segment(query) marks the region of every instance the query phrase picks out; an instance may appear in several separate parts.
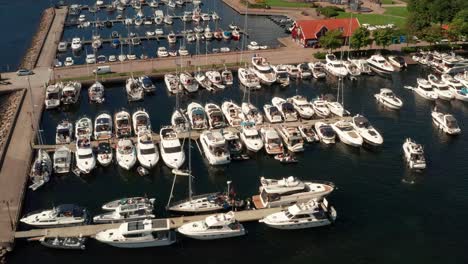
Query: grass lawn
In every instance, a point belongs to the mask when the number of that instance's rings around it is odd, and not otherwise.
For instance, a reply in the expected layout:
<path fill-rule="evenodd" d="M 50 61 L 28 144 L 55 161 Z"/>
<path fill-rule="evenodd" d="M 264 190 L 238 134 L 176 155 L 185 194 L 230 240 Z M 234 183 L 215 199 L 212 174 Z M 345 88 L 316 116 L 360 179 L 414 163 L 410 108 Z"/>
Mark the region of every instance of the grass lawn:
<path fill-rule="evenodd" d="M 381 0 L 381 3 L 384 4 L 390 4 L 388 5 L 394 4 L 392 0 Z"/>
<path fill-rule="evenodd" d="M 283 0 L 265 0 L 265 4 L 266 4 L 272 7 L 310 7 L 311 5 L 311 3 L 299 2 L 291 2 Z"/>
<path fill-rule="evenodd" d="M 357 17 L 360 23 L 360 24 L 381 25 L 390 24 L 395 24 L 398 28 L 403 28 L 406 22 L 406 17 L 391 16 L 376 14 L 353 14 L 353 17 Z M 338 18 L 347 18 L 351 16 L 351 14 L 350 13 L 340 12 Z"/>
<path fill-rule="evenodd" d="M 408 15 L 408 11 L 406 7 L 386 7 L 385 15 L 390 15 L 394 16 L 407 17 Z"/>

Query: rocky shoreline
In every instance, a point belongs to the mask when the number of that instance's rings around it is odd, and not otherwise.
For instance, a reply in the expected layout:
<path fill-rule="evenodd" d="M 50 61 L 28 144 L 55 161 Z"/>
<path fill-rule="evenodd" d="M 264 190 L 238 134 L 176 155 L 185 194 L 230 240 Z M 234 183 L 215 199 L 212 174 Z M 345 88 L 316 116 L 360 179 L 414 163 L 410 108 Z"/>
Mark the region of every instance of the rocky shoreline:
<path fill-rule="evenodd" d="M 0 94 L 0 113 L 2 113 L 0 116 L 0 164 L 4 163 L 3 162 L 4 154 L 6 149 L 8 145 L 8 141 L 13 129 L 18 112 L 21 105 L 25 90 L 17 90 L 4 94 Z"/>

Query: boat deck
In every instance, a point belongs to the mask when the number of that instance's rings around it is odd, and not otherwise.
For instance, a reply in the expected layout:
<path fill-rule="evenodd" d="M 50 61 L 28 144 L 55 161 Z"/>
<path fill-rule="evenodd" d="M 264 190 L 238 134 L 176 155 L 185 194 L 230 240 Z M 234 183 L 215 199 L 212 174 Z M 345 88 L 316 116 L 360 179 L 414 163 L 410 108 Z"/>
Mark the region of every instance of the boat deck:
<path fill-rule="evenodd" d="M 255 208 L 260 209 L 264 209 L 264 207 L 261 201 L 260 196 L 261 195 L 256 195 L 252 197 L 252 201 L 255 207 Z"/>

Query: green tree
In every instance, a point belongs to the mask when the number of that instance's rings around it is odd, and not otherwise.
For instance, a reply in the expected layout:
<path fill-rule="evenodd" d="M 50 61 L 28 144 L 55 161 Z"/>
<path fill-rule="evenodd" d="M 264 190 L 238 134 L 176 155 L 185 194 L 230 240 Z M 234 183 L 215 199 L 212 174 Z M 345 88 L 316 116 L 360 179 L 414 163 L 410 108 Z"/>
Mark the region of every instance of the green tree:
<path fill-rule="evenodd" d="M 464 37 L 468 36 L 468 8 L 467 10 L 463 10 L 457 13 L 452 21 L 449 25 L 449 35 L 454 39 L 460 40 L 463 36 Z"/>
<path fill-rule="evenodd" d="M 423 40 L 424 40 L 431 44 L 431 45 L 441 40 L 443 35 L 442 34 L 442 30 L 440 26 L 438 25 L 434 25 L 430 27 L 425 29 L 422 33 L 422 36 Z"/>
<path fill-rule="evenodd" d="M 335 49 L 339 48 L 343 45 L 342 36 L 342 32 L 338 30 L 330 30 L 332 31 L 327 31 L 321 38 L 320 36 L 319 42 L 320 46 L 329 50 L 332 51 Z"/>
<path fill-rule="evenodd" d="M 370 37 L 370 33 L 368 29 L 361 27 L 355 31 L 351 37 L 350 42 L 350 47 L 354 49 L 359 50 L 364 47 L 368 46 L 372 43 L 372 39 Z"/>
<path fill-rule="evenodd" d="M 320 7 L 316 9 L 319 12 L 323 15 L 328 18 L 338 16 L 339 14 L 337 10 L 335 8 L 331 7 Z"/>
<path fill-rule="evenodd" d="M 382 29 L 374 30 L 373 37 L 376 45 L 381 46 L 385 49 L 388 46 L 392 43 L 392 39 L 395 35 L 395 30 L 390 28 L 386 28 Z"/>

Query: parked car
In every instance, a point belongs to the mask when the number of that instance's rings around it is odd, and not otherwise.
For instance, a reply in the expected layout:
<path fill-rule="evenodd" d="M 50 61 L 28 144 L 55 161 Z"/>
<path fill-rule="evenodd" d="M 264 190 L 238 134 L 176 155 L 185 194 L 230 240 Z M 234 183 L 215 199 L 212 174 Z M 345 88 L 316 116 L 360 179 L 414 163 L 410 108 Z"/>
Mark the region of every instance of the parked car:
<path fill-rule="evenodd" d="M 26 69 L 20 69 L 17 71 L 17 75 L 20 76 L 32 75 L 33 73 L 33 71 Z"/>

